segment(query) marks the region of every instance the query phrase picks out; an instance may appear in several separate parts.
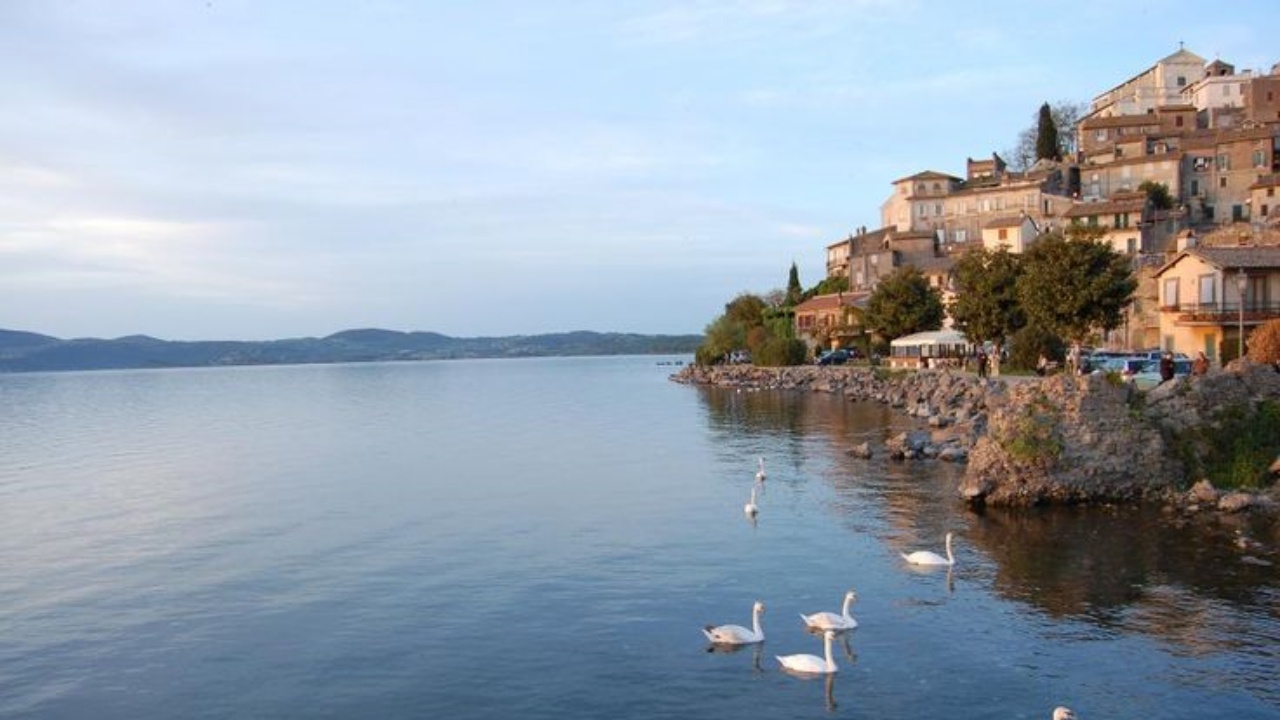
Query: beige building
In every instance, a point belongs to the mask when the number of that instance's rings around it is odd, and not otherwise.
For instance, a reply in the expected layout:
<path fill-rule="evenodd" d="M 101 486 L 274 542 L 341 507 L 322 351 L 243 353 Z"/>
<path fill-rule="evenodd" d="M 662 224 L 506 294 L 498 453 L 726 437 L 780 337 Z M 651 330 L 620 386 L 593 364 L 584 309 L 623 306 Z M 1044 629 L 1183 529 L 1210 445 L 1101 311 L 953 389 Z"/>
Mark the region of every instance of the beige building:
<path fill-rule="evenodd" d="M 1206 76 L 1206 64 L 1203 58 L 1180 47 L 1178 51 L 1158 61 L 1151 67 L 1094 98 L 1087 118 L 1120 115 L 1142 115 L 1162 106 L 1184 104 L 1183 90 Z"/>
<path fill-rule="evenodd" d="M 1273 173 L 1260 177 L 1249 189 L 1250 194 L 1246 202 L 1249 206 L 1249 218 L 1252 224 L 1271 226 L 1280 226 L 1280 173 Z"/>
<path fill-rule="evenodd" d="M 855 342 L 864 332 L 860 321 L 869 293 L 848 292 L 815 296 L 794 307 L 794 319 L 796 335 L 811 347 L 846 348 L 855 346 Z"/>
<path fill-rule="evenodd" d="M 994 221 L 1027 216 L 1039 227 L 1044 228 L 1060 222 L 1063 215 L 1072 205 L 1070 180 L 1063 167 L 1053 162 L 1041 163 L 1025 173 L 1006 173 L 1003 161 L 994 155 L 991 161 L 967 160 L 969 178 L 965 180 L 931 170 L 894 181 L 894 192 L 881 206 L 882 225 L 904 232 L 930 233 L 944 252 L 983 242 L 985 227 Z"/>
<path fill-rule="evenodd" d="M 1024 214 L 991 220 L 982 230 L 982 239 L 983 247 L 990 251 L 995 251 L 1001 247 L 1005 247 L 1009 252 L 1019 254 L 1024 252 L 1040 233 L 1040 229 L 1031 217 Z"/>
<path fill-rule="evenodd" d="M 1179 253 L 1155 274 L 1159 300 L 1161 347 L 1193 356 L 1198 350 L 1217 361 L 1234 359 L 1238 354 L 1242 333 L 1245 338 L 1256 325 L 1280 317 L 1280 246 L 1243 246 L 1191 247 Z"/>
<path fill-rule="evenodd" d="M 1280 172 L 1280 124 L 1268 126 L 1229 130 L 1201 131 L 1184 140 L 1185 155 L 1181 197 L 1188 210 L 1188 221 L 1196 225 L 1218 224 L 1248 220 L 1253 187 L 1263 176 Z"/>
<path fill-rule="evenodd" d="M 1070 223 L 1105 230 L 1101 240 L 1107 243 L 1118 253 L 1133 255 L 1152 251 L 1149 233 L 1153 208 L 1145 192 L 1118 193 L 1107 201 L 1083 203 L 1074 207 L 1065 214 Z"/>

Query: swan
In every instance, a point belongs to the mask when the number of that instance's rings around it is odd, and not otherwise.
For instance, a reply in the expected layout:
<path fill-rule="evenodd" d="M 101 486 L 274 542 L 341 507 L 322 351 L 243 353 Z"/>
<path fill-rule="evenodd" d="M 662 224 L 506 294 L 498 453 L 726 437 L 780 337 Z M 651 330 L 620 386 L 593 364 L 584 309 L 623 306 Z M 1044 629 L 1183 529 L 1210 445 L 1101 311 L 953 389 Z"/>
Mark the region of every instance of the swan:
<path fill-rule="evenodd" d="M 1054 709 L 1052 717 L 1052 720 L 1076 720 L 1076 716 L 1072 710 L 1064 706 L 1059 706 Z"/>
<path fill-rule="evenodd" d="M 756 490 L 753 486 L 751 490 L 750 498 L 744 507 L 744 513 L 749 517 L 755 518 L 759 511 L 756 501 Z"/>
<path fill-rule="evenodd" d="M 825 658 L 809 654 L 798 654 L 783 656 L 776 656 L 783 669 L 798 673 L 815 674 L 831 674 L 839 671 L 834 661 L 832 653 L 832 645 L 836 632 L 832 630 L 825 630 L 824 635 Z"/>
<path fill-rule="evenodd" d="M 857 627 L 857 621 L 850 614 L 850 607 L 856 600 L 856 592 L 851 589 L 845 594 L 841 614 L 826 611 L 814 613 L 810 615 L 800 615 L 806 626 L 817 629 L 828 630 L 849 630 Z"/>
<path fill-rule="evenodd" d="M 952 551 L 952 541 L 953 533 L 947 532 L 945 539 L 945 544 L 947 556 L 945 558 L 931 551 L 916 551 L 909 554 L 902 553 L 902 557 L 909 563 L 919 565 L 944 565 L 951 566 L 955 563 Z"/>
<path fill-rule="evenodd" d="M 741 645 L 764 642 L 764 634 L 760 624 L 760 617 L 765 609 L 764 603 L 757 601 L 753 604 L 752 621 L 753 629 L 748 629 L 742 626 L 729 624 L 717 626 L 707 625 L 703 630 L 704 634 L 710 642 L 716 644 Z"/>
<path fill-rule="evenodd" d="M 758 457 L 758 469 L 755 478 L 757 482 L 763 482 L 767 478 L 764 465 L 764 457 Z"/>

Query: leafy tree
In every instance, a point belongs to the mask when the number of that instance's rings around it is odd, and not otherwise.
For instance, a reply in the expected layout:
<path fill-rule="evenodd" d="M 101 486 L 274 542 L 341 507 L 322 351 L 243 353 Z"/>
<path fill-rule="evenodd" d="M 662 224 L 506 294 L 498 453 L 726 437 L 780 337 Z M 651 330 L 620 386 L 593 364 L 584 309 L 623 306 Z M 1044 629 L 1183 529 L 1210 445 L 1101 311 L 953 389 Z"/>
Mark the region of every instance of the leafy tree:
<path fill-rule="evenodd" d="M 1254 329 L 1247 338 L 1247 356 L 1251 361 L 1259 363 L 1280 363 L 1280 320 L 1270 320 Z"/>
<path fill-rule="evenodd" d="M 803 290 L 799 278 L 797 264 L 793 261 L 790 267 L 788 282 L 786 292 L 785 305 L 794 306 L 803 301 Z"/>
<path fill-rule="evenodd" d="M 841 292 L 848 292 L 850 288 L 849 278 L 846 276 L 828 276 L 813 287 L 803 293 L 803 299 L 808 299 L 818 295 L 823 295 Z"/>
<path fill-rule="evenodd" d="M 1094 329 L 1113 330 L 1122 324 L 1124 309 L 1130 302 L 1138 284 L 1131 270 L 1128 259 L 1100 240 L 1103 229 L 1072 226 L 1066 234 L 1056 231 L 1041 235 L 1024 256 L 1022 271 L 1017 283 L 1017 295 L 1029 321 L 1074 343 L 1083 343 Z"/>
<path fill-rule="evenodd" d="M 1174 202 L 1167 185 L 1151 180 L 1145 180 L 1138 186 L 1138 190 L 1146 193 L 1148 198 L 1152 201 L 1153 206 L 1157 209 L 1167 210 L 1173 207 Z"/>
<path fill-rule="evenodd" d="M 1058 135 L 1058 131 L 1048 102 L 1044 102 L 1040 108 L 1038 121 L 1036 147 L 1036 160 L 1046 159 L 1058 161 L 1062 158 Z"/>
<path fill-rule="evenodd" d="M 1018 298 L 1017 285 L 1021 269 L 1020 257 L 1002 247 L 994 251 L 975 249 L 962 256 L 955 264 L 956 297 L 948 308 L 956 328 L 962 331 L 971 342 L 979 343 L 992 342 L 996 347 L 995 359 L 999 357 L 1009 338 L 1026 324 L 1026 318 Z M 998 375 L 998 362 L 993 372 Z"/>
<path fill-rule="evenodd" d="M 743 293 L 726 305 L 724 314 L 715 319 L 705 330 L 703 343 L 695 352 L 695 360 L 700 364 L 716 364 L 733 350 L 752 349 L 748 341 L 753 330 L 763 331 L 766 303 L 760 296 L 749 293 Z M 757 332 L 754 338 L 758 344 L 764 343 Z"/>
<path fill-rule="evenodd" d="M 864 317 L 865 327 L 887 340 L 918 332 L 940 329 L 945 315 L 945 310 L 939 291 L 931 285 L 919 270 L 911 266 L 905 266 L 882 279 L 869 297 Z"/>
<path fill-rule="evenodd" d="M 1009 363 L 1012 367 L 1028 370 L 1035 368 L 1040 356 L 1044 355 L 1047 359 L 1062 363 L 1066 354 L 1066 349 L 1061 337 L 1033 323 L 1029 323 L 1014 333 L 1010 341 Z"/>

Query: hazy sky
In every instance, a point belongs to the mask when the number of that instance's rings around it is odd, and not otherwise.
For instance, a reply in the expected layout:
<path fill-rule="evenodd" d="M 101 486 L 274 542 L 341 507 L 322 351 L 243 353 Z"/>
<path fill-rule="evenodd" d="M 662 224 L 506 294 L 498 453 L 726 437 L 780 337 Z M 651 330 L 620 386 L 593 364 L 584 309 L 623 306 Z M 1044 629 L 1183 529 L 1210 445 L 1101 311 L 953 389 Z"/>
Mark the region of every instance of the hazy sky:
<path fill-rule="evenodd" d="M 1201 2 L 918 2 L 885 0 L 565 1 L 1 0 L 0 28 L 0 327 L 68 337 L 147 334 L 167 339 L 260 339 L 320 335 L 357 327 L 436 331 L 464 337 L 587 330 L 659 333 L 701 332 L 737 293 L 781 287 L 794 260 L 806 288 L 823 276 L 825 247 L 861 225 L 875 228 L 892 180 L 927 169 L 963 175 L 965 159 L 1009 149 L 1045 100 L 1085 102 L 1185 45 L 1202 56 L 1262 70 L 1280 61 L 1280 3 L 1265 0 L 1214 5 Z"/>

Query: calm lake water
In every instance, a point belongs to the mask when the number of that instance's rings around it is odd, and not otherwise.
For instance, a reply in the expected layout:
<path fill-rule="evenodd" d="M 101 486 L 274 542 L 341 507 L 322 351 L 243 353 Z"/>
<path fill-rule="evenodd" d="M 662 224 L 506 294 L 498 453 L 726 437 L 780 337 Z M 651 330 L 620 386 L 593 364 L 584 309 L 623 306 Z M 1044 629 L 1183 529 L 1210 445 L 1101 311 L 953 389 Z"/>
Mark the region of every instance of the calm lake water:
<path fill-rule="evenodd" d="M 907 424 L 884 408 L 816 394 L 744 393 L 678 385 L 666 357 L 514 360 L 11 375 L 0 382 L 0 718 L 1048 718 L 1054 705 L 1071 705 L 1082 718 L 1280 718 L 1280 568 L 1248 563 L 1237 536 L 1278 544 L 1274 529 L 1245 518 L 1178 521 L 1158 511 L 1121 508 L 973 514 L 954 499 L 959 466 L 856 460 L 843 452 L 854 441 L 882 438 Z M 857 589 L 859 628 L 837 643 L 834 680 L 797 678 L 779 671 L 774 654 L 822 653 L 822 641 L 803 630 L 797 613 L 836 610 L 847 588 Z M 766 603 L 764 647 L 733 653 L 709 652 L 699 628 L 708 623 L 748 623 L 756 599 Z M 956 568 L 922 572 L 905 567 L 898 552 L 941 548 L 945 532 L 955 532 Z M 760 455 L 768 470 L 754 524 L 742 514 Z"/>

